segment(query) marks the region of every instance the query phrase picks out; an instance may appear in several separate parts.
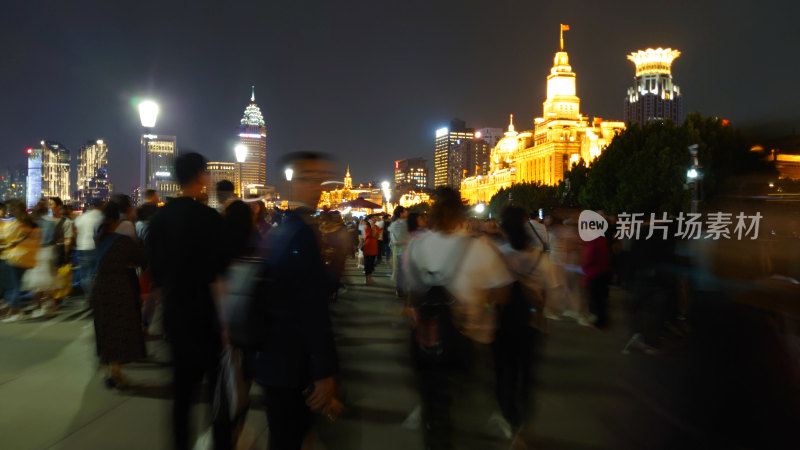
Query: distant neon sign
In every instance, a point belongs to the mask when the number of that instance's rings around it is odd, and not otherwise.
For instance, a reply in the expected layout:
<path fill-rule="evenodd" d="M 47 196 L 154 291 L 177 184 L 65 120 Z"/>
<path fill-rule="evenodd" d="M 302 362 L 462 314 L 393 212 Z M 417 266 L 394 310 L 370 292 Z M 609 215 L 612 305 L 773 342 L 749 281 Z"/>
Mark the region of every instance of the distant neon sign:
<path fill-rule="evenodd" d="M 257 133 L 241 133 L 240 132 L 239 137 L 250 138 L 261 138 L 262 136 L 261 134 Z"/>

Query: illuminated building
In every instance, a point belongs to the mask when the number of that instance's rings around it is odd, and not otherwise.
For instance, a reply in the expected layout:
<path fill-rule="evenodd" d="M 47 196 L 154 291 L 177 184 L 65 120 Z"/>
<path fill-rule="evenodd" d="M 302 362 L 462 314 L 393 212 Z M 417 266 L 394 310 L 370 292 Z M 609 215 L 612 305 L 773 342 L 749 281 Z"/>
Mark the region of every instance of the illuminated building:
<path fill-rule="evenodd" d="M 634 85 L 629 88 L 625 99 L 624 118 L 626 123 L 639 122 L 643 124 L 652 121 L 659 121 L 670 119 L 678 125 L 683 121 L 682 96 L 679 87 L 673 83 L 671 72 L 671 65 L 674 59 L 680 56 L 680 52 L 669 48 L 665 49 L 660 48 L 654 49 L 650 48 L 629 54 L 626 58 L 634 63 L 636 68 Z"/>
<path fill-rule="evenodd" d="M 543 116 L 533 120 L 533 130 L 517 132 L 511 115 L 507 131 L 491 151 L 490 166 L 487 174 L 465 178 L 461 184 L 461 197 L 471 204 L 488 203 L 499 190 L 515 183 L 535 183 L 554 185 L 563 180 L 565 172 L 575 163 L 582 159 L 588 162 L 596 158 L 625 126 L 623 122 L 606 122 L 599 118 L 589 121 L 588 116 L 580 114 L 580 100 L 576 93 L 576 75 L 569 64 L 568 54 L 563 50 L 563 37 L 560 51 L 555 54 L 554 63 L 547 80 L 547 95 L 543 105 Z M 562 32 L 568 30 L 567 26 L 562 26 Z"/>
<path fill-rule="evenodd" d="M 141 192 L 152 189 L 157 191 L 161 200 L 176 196 L 181 192 L 175 176 L 175 161 L 178 155 L 178 150 L 175 136 L 155 135 L 147 134 L 142 136 L 141 144 L 143 150 L 141 154 L 144 159 L 142 166 L 144 183 L 141 187 Z"/>
<path fill-rule="evenodd" d="M 69 149 L 62 144 L 52 141 L 42 141 L 41 166 L 41 197 L 57 197 L 65 201 L 70 200 L 70 175 L 71 157 Z"/>
<path fill-rule="evenodd" d="M 448 186 L 457 188 L 463 172 L 463 167 L 452 165 L 459 159 L 453 155 L 454 148 L 464 141 L 473 139 L 475 131 L 470 128 L 466 128 L 465 122 L 455 118 L 450 124 L 450 127 L 441 128 L 437 130 L 435 135 L 434 158 L 434 188 L 442 186 Z"/>
<path fill-rule="evenodd" d="M 483 139 L 489 147 L 490 149 L 495 147 L 499 141 L 504 136 L 504 132 L 502 128 L 482 128 L 477 130 L 475 134 L 476 139 Z"/>
<path fill-rule="evenodd" d="M 427 162 L 424 158 L 412 158 L 395 161 L 395 169 L 394 174 L 395 190 L 399 192 L 421 191 L 427 188 L 428 173 Z"/>
<path fill-rule="evenodd" d="M 77 189 L 75 197 L 82 204 L 87 202 L 89 189 L 93 189 L 97 191 L 91 198 L 102 198 L 103 193 L 110 194 L 111 187 L 108 184 L 108 178 L 107 174 L 108 164 L 108 151 L 107 144 L 101 139 L 88 141 L 88 142 L 80 147 L 78 155 L 77 180 Z"/>
<path fill-rule="evenodd" d="M 416 192 L 412 191 L 405 194 L 401 195 L 399 199 L 398 204 L 406 208 L 422 203 L 431 203 L 430 197 L 428 194 L 421 192 Z"/>
<path fill-rule="evenodd" d="M 324 190 L 321 194 L 320 200 L 318 204 L 318 209 L 337 209 L 339 204 L 349 201 L 354 200 L 360 197 L 377 204 L 382 204 L 383 194 L 382 189 L 374 188 L 371 184 L 366 187 L 363 186 L 353 187 L 352 178 L 350 174 L 349 165 L 344 179 L 339 188 L 328 190 Z"/>
<path fill-rule="evenodd" d="M 261 111 L 255 102 L 254 87 L 253 88 L 250 104 L 246 108 L 239 129 L 239 138 L 241 142 L 247 149 L 247 154 L 245 159 L 241 166 L 241 185 L 257 185 L 266 186 L 266 140 L 267 134 L 264 120 Z"/>
<path fill-rule="evenodd" d="M 238 163 L 230 162 L 207 162 L 207 171 L 209 175 L 208 185 L 206 187 L 206 192 L 208 196 L 208 205 L 215 209 L 219 204 L 216 194 L 216 184 L 221 181 L 226 180 L 230 181 L 234 186 L 234 194 L 240 195 L 240 186 L 236 181 L 238 176 L 236 167 Z"/>
<path fill-rule="evenodd" d="M 464 178 L 475 176 L 488 174 L 489 168 L 491 147 L 482 139 L 478 138 L 481 134 L 475 131 L 475 138 L 471 139 L 458 139 L 450 152 L 450 159 L 449 168 L 448 185 L 459 187 Z"/>
<path fill-rule="evenodd" d="M 0 169 L 0 200 L 4 201 L 12 199 L 24 199 L 25 197 L 27 181 L 27 169 L 18 169 L 14 170 L 8 169 Z"/>
<path fill-rule="evenodd" d="M 32 209 L 42 197 L 42 148 L 27 148 L 28 160 L 28 173 L 26 181 L 26 206 L 28 210 Z"/>
<path fill-rule="evenodd" d="M 82 196 L 80 200 L 83 204 L 90 203 L 96 200 L 101 200 L 106 201 L 110 198 L 112 191 L 112 187 L 108 179 L 107 168 L 98 168 L 92 176 L 88 178 L 85 186 L 82 192 Z"/>

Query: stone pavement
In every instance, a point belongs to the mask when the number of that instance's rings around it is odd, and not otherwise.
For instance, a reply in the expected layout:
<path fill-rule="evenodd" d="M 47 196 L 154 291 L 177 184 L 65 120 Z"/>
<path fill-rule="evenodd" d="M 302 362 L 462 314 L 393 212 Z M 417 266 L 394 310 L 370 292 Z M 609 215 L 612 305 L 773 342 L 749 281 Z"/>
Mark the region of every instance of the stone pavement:
<path fill-rule="evenodd" d="M 39 449 L 168 449 L 169 367 L 162 363 L 170 359 L 161 340 L 147 343 L 153 362 L 132 364 L 124 369 L 134 387 L 122 392 L 105 389 L 95 361 L 92 320 L 75 305 L 54 319 L 0 325 L 0 448 L 12 450 Z M 528 448 L 578 449 L 646 448 L 653 436 L 647 427 L 664 431 L 664 422 L 675 422 L 669 427 L 680 429 L 680 420 L 670 417 L 667 408 L 635 388 L 636 365 L 648 356 L 619 354 L 628 338 L 620 316 L 621 291 L 612 291 L 613 314 L 617 327 L 604 333 L 566 321 L 554 321 L 545 346 L 535 394 L 536 411 L 525 439 Z M 318 422 L 317 447 L 331 449 L 422 449 L 422 431 L 402 427 L 404 420 L 419 403 L 409 351 L 409 328 L 401 313 L 403 302 L 394 296 L 386 264 L 378 266 L 375 286 L 364 286 L 361 273 L 349 262 L 347 277 L 352 286 L 331 307 L 342 371 L 342 382 L 346 411 L 334 424 L 321 417 Z M 498 437 L 486 423 L 495 406 L 489 401 L 464 407 L 469 427 L 459 430 L 457 448 L 508 449 L 510 443 Z M 266 448 L 267 427 L 256 386 L 253 391 L 254 402 L 239 448 Z M 197 403 L 196 417 L 199 424 L 205 412 L 205 405 Z"/>

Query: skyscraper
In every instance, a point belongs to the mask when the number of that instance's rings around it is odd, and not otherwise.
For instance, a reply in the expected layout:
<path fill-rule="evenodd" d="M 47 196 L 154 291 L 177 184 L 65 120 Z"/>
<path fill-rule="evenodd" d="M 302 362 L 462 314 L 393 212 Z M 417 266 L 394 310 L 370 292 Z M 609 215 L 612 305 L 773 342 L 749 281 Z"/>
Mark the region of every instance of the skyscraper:
<path fill-rule="evenodd" d="M 490 149 L 495 147 L 501 138 L 502 139 L 504 136 L 504 130 L 501 128 L 482 128 L 477 130 L 475 135 L 476 139 L 482 139 L 486 142 Z"/>
<path fill-rule="evenodd" d="M 80 148 L 78 156 L 77 179 L 77 186 L 76 199 L 83 203 L 87 202 L 89 189 L 97 189 L 99 186 L 105 188 L 98 190 L 97 194 L 90 196 L 94 199 L 99 197 L 102 198 L 103 193 L 110 193 L 110 187 L 108 183 L 107 171 L 108 167 L 108 149 L 106 144 L 103 139 L 98 139 L 89 141 Z M 95 177 L 100 177 L 96 181 Z"/>
<path fill-rule="evenodd" d="M 27 169 L 18 168 L 14 169 L 6 168 L 0 168 L 0 201 L 3 201 L 13 199 L 21 199 L 25 198 L 27 180 Z"/>
<path fill-rule="evenodd" d="M 465 140 L 472 140 L 474 137 L 474 130 L 470 128 L 466 128 L 465 122 L 455 118 L 450 124 L 450 128 L 441 128 L 436 131 L 434 153 L 434 188 L 442 186 L 449 186 L 458 189 L 461 183 L 455 183 L 462 178 L 456 175 L 462 172 L 463 168 L 452 164 L 458 159 L 453 157 L 453 150 L 456 145 L 460 144 Z"/>
<path fill-rule="evenodd" d="M 412 191 L 421 192 L 427 188 L 428 172 L 426 159 L 421 158 L 412 158 L 395 161 L 395 189 L 402 194 Z"/>
<path fill-rule="evenodd" d="M 247 149 L 247 155 L 245 160 L 241 165 L 241 183 L 243 186 L 254 185 L 266 186 L 266 138 L 267 134 L 264 120 L 261 111 L 255 102 L 254 87 L 253 88 L 250 104 L 246 107 L 243 118 L 241 120 L 239 130 L 239 138 L 241 142 Z"/>
<path fill-rule="evenodd" d="M 679 87 L 673 83 L 671 72 L 671 63 L 681 54 L 678 50 L 657 48 L 651 48 L 630 54 L 626 57 L 636 65 L 634 85 L 628 89 L 624 104 L 624 119 L 626 123 L 639 122 L 643 124 L 654 120 L 659 121 L 670 119 L 679 124 L 683 121 L 682 96 Z"/>
<path fill-rule="evenodd" d="M 448 185 L 456 187 L 460 187 L 464 178 L 474 176 L 485 175 L 489 169 L 490 152 L 491 148 L 483 139 L 473 138 L 475 139 L 458 139 L 450 152 L 450 157 L 448 181 Z M 474 136 L 481 136 L 477 131 Z"/>
<path fill-rule="evenodd" d="M 213 208 L 217 207 L 219 204 L 216 194 L 216 184 L 221 181 L 226 180 L 230 181 L 234 186 L 234 194 L 240 194 L 239 186 L 236 182 L 237 176 L 237 163 L 231 162 L 207 162 L 207 170 L 209 174 L 209 179 L 206 191 L 208 196 L 209 206 Z"/>
<path fill-rule="evenodd" d="M 64 201 L 70 200 L 70 169 L 71 157 L 69 149 L 62 144 L 54 141 L 41 141 L 41 197 L 58 197 Z"/>
<path fill-rule="evenodd" d="M 176 196 L 180 190 L 175 175 L 175 161 L 178 155 L 178 150 L 175 136 L 155 135 L 147 134 L 142 136 L 141 144 L 142 148 L 141 154 L 144 159 L 141 166 L 143 171 L 143 183 L 140 187 L 142 192 L 148 189 L 156 189 L 161 199 Z"/>
<path fill-rule="evenodd" d="M 27 148 L 28 160 L 28 170 L 26 192 L 26 205 L 27 209 L 32 209 L 42 197 L 42 158 L 43 148 Z"/>

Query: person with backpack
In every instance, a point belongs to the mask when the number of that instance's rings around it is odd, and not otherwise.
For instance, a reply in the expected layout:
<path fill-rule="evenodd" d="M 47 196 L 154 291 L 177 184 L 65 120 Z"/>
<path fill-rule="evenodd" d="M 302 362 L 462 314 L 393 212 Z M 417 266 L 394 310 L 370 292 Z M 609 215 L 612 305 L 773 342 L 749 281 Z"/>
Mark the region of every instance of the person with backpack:
<path fill-rule="evenodd" d="M 526 422 L 530 403 L 530 377 L 531 365 L 538 361 L 537 350 L 542 341 L 545 324 L 544 310 L 546 300 L 557 285 L 547 253 L 535 246 L 528 232 L 529 226 L 524 208 L 517 206 L 508 206 L 503 210 L 501 227 L 508 241 L 499 247 L 506 265 L 515 279 L 507 303 L 498 306 L 498 327 L 493 345 L 493 351 L 496 380 L 496 395 L 503 417 L 493 416 L 492 420 L 508 437 L 519 432 Z"/>
<path fill-rule="evenodd" d="M 496 317 L 494 305 L 504 302 L 513 279 L 497 250 L 486 237 L 470 237 L 466 229 L 466 210 L 457 191 L 450 188 L 438 188 L 434 195 L 435 200 L 430 213 L 431 231 L 420 234 L 410 241 L 406 254 L 406 277 L 412 314 L 415 324 L 413 350 L 418 371 L 422 401 L 422 416 L 426 448 L 452 448 L 452 413 L 457 409 L 451 407 L 454 398 L 468 399 L 485 394 L 485 383 L 477 381 L 481 374 L 479 368 L 489 366 L 490 345 L 494 338 Z"/>

